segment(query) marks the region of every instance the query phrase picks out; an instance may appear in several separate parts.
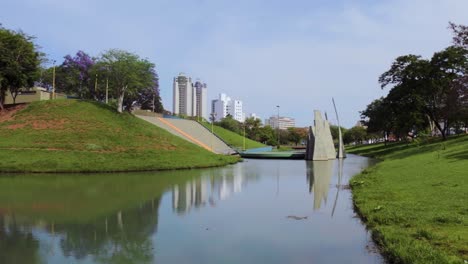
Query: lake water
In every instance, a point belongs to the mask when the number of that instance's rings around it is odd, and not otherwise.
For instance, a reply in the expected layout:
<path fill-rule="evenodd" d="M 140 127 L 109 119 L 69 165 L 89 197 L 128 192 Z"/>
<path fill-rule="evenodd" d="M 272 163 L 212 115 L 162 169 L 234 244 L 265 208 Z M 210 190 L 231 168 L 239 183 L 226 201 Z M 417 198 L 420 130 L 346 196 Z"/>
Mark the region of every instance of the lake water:
<path fill-rule="evenodd" d="M 383 263 L 383 259 L 376 250 L 367 231 L 353 210 L 350 190 L 347 186 L 350 178 L 371 164 L 372 160 L 350 154 L 344 161 L 262 160 L 246 160 L 241 163 L 220 168 L 180 171 L 145 173 L 70 175 L 0 175 L 0 263 L 229 263 Z"/>

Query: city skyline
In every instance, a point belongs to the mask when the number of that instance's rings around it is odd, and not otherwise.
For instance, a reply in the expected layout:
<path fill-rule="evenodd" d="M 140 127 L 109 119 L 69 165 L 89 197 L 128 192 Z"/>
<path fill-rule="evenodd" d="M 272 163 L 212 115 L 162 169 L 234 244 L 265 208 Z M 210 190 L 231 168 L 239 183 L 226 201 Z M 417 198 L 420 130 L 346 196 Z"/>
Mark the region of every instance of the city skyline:
<path fill-rule="evenodd" d="M 160 78 L 161 96 L 165 109 L 172 110 L 172 77 L 180 71 L 190 72 L 211 84 L 209 99 L 223 91 L 236 94 L 240 98 L 244 98 L 245 112 L 254 112 L 264 117 L 276 114 L 276 105 L 281 105 L 281 115 L 294 116 L 298 126 L 307 126 L 313 123 L 313 109 L 332 112 L 331 97 L 335 98 L 343 127 L 352 127 L 359 118 L 359 114 L 371 101 L 387 94 L 389 89 L 381 90 L 378 81 L 378 76 L 388 69 L 395 58 L 403 54 L 418 54 L 426 58 L 451 44 L 451 32 L 447 29 L 449 20 L 459 24 L 468 24 L 468 2 L 463 0 L 443 1 L 404 0 L 371 2 L 367 1 L 298 1 L 293 4 L 284 2 L 254 1 L 219 2 L 213 1 L 186 1 L 176 3 L 171 1 L 144 1 L 136 5 L 128 5 L 121 1 L 96 1 L 85 0 L 78 2 L 51 0 L 20 0 L 3 2 L 0 12 L 2 25 L 7 28 L 18 29 L 36 37 L 36 42 L 52 61 L 61 62 L 64 56 L 82 50 L 94 56 L 113 47 L 128 50 L 154 62 Z M 192 12 L 175 20 L 181 4 Z"/>

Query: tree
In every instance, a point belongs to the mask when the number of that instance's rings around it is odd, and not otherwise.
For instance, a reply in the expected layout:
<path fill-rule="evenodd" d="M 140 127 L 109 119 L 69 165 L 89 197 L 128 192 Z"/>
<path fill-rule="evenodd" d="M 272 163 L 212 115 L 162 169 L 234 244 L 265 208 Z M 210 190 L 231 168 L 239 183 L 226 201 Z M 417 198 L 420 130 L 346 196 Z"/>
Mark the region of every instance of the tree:
<path fill-rule="evenodd" d="M 307 130 L 304 128 L 288 128 L 289 134 L 289 141 L 295 143 L 296 146 L 302 141 L 306 139 L 307 137 Z"/>
<path fill-rule="evenodd" d="M 238 133 L 240 132 L 240 127 L 241 127 L 240 123 L 236 120 L 230 115 L 225 116 L 227 117 L 221 119 L 221 121 L 216 124 L 218 125 L 233 132 Z"/>
<path fill-rule="evenodd" d="M 452 31 L 454 35 L 453 37 L 453 41 L 454 45 L 465 49 L 468 49 L 468 26 L 454 24 L 456 23 L 449 22 L 449 28 L 453 30 Z"/>
<path fill-rule="evenodd" d="M 395 119 L 395 115 L 390 105 L 389 101 L 383 97 L 375 100 L 367 106 L 365 110 L 360 112 L 364 125 L 366 125 L 368 133 L 372 133 L 381 134 L 385 139 L 385 144 L 387 141 L 387 137 L 390 133 L 394 131 L 396 121 Z"/>
<path fill-rule="evenodd" d="M 343 139 L 344 143 L 347 144 L 354 142 L 358 144 L 362 144 L 363 141 L 366 140 L 367 136 L 367 132 L 365 128 L 360 126 L 355 126 L 345 132 Z"/>
<path fill-rule="evenodd" d="M 59 81 L 65 86 L 64 90 L 75 93 L 81 98 L 89 98 L 96 99 L 96 92 L 94 88 L 94 80 L 95 76 L 91 74 L 92 67 L 96 63 L 94 59 L 89 56 L 88 54 L 83 51 L 79 50 L 74 57 L 67 55 L 64 57 L 64 61 L 60 67 L 60 76 L 65 79 Z"/>
<path fill-rule="evenodd" d="M 275 130 L 270 126 L 259 127 L 258 137 L 260 142 L 273 146 L 273 145 L 277 145 L 277 141 L 276 134 Z"/>
<path fill-rule="evenodd" d="M 124 102 L 125 96 L 129 96 L 130 99 L 146 88 L 150 87 L 154 87 L 155 79 L 155 65 L 147 60 L 139 58 L 137 55 L 121 50 L 113 49 L 102 54 L 100 60 L 109 70 L 109 81 L 112 82 L 114 93 L 116 94 L 118 105 L 117 110 L 122 113 L 124 109 Z M 127 110 L 130 110 L 127 103 Z"/>
<path fill-rule="evenodd" d="M 396 127 L 401 132 L 415 126 L 420 128 L 425 122 L 425 116 L 429 117 L 441 134 L 445 140 L 447 131 L 458 115 L 462 112 L 463 104 L 460 102 L 463 97 L 462 93 L 459 88 L 459 82 L 460 76 L 466 76 L 467 68 L 467 51 L 461 48 L 452 46 L 440 52 L 435 53 L 430 61 L 422 59 L 420 56 L 413 55 L 399 56 L 389 70 L 380 76 L 379 81 L 383 89 L 389 85 L 393 85 L 386 99 L 390 102 L 390 107 L 394 113 L 394 117 L 397 122 Z"/>
<path fill-rule="evenodd" d="M 15 103 L 17 95 L 18 95 L 21 88 L 25 88 L 32 87 L 39 74 L 39 66 L 43 57 L 42 53 L 38 52 L 37 48 L 33 42 L 34 38 L 20 31 L 16 32 L 11 30 L 6 29 L 0 26 L 0 110 L 3 110 L 4 106 L 3 106 L 7 90 L 9 90 Z"/>
<path fill-rule="evenodd" d="M 252 117 L 248 118 L 244 121 L 244 123 L 247 137 L 254 140 L 258 140 L 258 137 L 259 129 L 261 125 L 262 124 L 260 119 Z"/>

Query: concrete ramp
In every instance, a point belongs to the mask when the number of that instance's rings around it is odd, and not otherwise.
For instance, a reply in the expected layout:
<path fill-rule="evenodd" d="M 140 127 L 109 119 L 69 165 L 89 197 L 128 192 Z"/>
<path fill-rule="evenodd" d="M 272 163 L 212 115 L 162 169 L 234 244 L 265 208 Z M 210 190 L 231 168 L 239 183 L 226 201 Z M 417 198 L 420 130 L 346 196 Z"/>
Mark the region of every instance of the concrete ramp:
<path fill-rule="evenodd" d="M 225 143 L 200 124 L 195 121 L 183 119 L 164 118 L 158 117 L 144 116 L 136 115 L 140 118 L 166 130 L 171 133 L 215 153 L 229 155 L 237 152 L 231 148 Z"/>

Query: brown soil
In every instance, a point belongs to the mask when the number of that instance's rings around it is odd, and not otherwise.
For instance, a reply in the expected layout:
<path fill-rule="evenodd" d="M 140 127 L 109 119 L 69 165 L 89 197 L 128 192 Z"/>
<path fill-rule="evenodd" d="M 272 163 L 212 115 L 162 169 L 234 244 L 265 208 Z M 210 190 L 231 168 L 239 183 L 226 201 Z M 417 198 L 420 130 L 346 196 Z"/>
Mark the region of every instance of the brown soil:
<path fill-rule="evenodd" d="M 52 121 L 48 120 L 42 120 L 32 121 L 32 128 L 36 130 L 51 129 L 64 129 L 64 125 L 68 123 L 68 120 L 64 119 L 60 119 L 62 120 L 56 120 Z"/>
<path fill-rule="evenodd" d="M 7 129 L 14 130 L 23 128 L 27 125 L 23 124 L 12 124 L 14 125 L 10 125 L 6 127 Z"/>
<path fill-rule="evenodd" d="M 12 106 L 8 106 L 2 111 L 0 111 L 0 123 L 12 120 L 14 115 L 19 111 L 25 108 L 26 106 L 26 104 L 20 104 Z"/>

